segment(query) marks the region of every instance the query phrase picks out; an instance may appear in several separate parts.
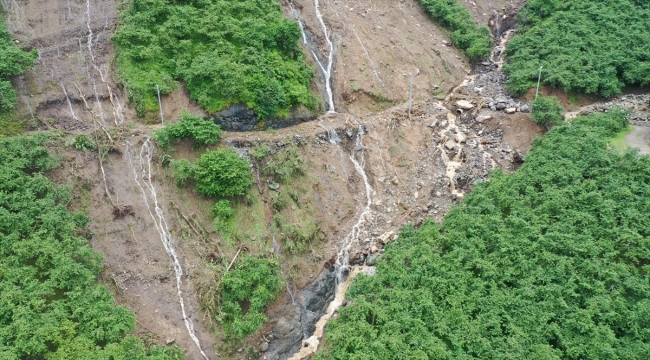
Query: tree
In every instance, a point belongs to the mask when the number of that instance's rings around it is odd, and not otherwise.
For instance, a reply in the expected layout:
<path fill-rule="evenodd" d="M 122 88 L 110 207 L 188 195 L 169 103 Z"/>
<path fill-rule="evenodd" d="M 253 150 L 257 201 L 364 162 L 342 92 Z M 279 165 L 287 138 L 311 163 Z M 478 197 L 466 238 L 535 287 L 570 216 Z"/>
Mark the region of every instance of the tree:
<path fill-rule="evenodd" d="M 409 226 L 402 230 L 398 241 L 387 245 L 384 253 L 377 263 L 376 275 L 356 277 L 347 294 L 350 305 L 341 309 L 339 319 L 329 322 L 323 351 L 315 359 L 551 359 L 650 359 L 650 241 L 648 201 L 650 197 L 650 158 L 633 152 L 621 153 L 608 150 L 607 141 L 629 125 L 625 113 L 612 109 L 608 113 L 592 114 L 555 127 L 543 138 L 538 138 L 521 168 L 512 174 L 492 173 L 489 182 L 481 183 L 447 214 L 442 225 L 429 220 L 419 230 Z"/>
<path fill-rule="evenodd" d="M 564 121 L 564 109 L 555 96 L 548 97 L 540 96 L 532 102 L 532 120 L 542 126 L 549 127 L 553 125 L 558 125 Z"/>
<path fill-rule="evenodd" d="M 214 151 L 208 151 L 201 156 L 199 160 L 195 163 L 194 172 L 194 178 L 196 182 L 196 189 L 201 195 L 208 196 L 226 196 L 243 195 L 252 184 L 251 176 L 248 162 L 240 157 L 233 149 L 219 149 Z"/>

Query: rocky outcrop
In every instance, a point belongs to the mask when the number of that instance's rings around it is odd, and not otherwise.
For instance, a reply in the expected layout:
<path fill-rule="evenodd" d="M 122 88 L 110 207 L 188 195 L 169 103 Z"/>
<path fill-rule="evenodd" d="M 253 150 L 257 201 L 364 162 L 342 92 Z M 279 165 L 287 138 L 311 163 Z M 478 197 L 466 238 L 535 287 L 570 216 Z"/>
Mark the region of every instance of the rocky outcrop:
<path fill-rule="evenodd" d="M 325 312 L 335 293 L 337 272 L 331 267 L 321 272 L 315 280 L 292 298 L 292 303 L 287 304 L 278 314 L 284 314 L 277 321 L 272 331 L 273 339 L 269 344 L 265 355 L 267 359 L 278 360 L 286 359 L 299 350 L 303 339 L 309 337 L 314 333 L 316 323 Z"/>
<path fill-rule="evenodd" d="M 257 115 L 253 110 L 242 104 L 235 104 L 229 108 L 220 112 L 211 115 L 211 117 L 216 124 L 220 125 L 223 130 L 230 131 L 246 131 L 271 129 L 277 129 L 296 125 L 300 123 L 313 120 L 317 118 L 317 114 L 302 106 L 295 107 L 291 110 L 290 115 L 286 118 L 272 118 L 260 121 Z"/>

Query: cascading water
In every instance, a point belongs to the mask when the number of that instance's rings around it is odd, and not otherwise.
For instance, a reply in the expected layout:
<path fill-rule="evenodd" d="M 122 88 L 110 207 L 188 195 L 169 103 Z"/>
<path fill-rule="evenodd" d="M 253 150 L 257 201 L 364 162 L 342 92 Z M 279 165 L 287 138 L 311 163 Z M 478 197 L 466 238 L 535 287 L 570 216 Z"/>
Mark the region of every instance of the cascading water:
<path fill-rule="evenodd" d="M 339 249 L 335 263 L 336 279 L 336 285 L 334 298 L 328 307 L 324 315 L 320 318 L 316 324 L 314 333 L 308 338 L 303 341 L 303 345 L 298 353 L 295 354 L 289 359 L 294 360 L 299 360 L 315 354 L 317 350 L 324 333 L 325 326 L 329 320 L 342 304 L 345 298 L 345 294 L 352 281 L 358 274 L 371 271 L 372 267 L 366 266 L 358 266 L 351 269 L 349 262 L 349 250 L 353 243 L 359 240 L 359 236 L 366 222 L 366 218 L 371 214 L 371 210 L 373 190 L 369 183 L 367 175 L 364 168 L 365 164 L 364 148 L 362 143 L 364 131 L 363 127 L 359 127 L 354 148 L 349 158 L 358 174 L 361 176 L 365 187 L 366 203 L 357 221 L 348 235 L 338 243 Z M 340 146 L 341 140 L 333 129 L 329 129 L 321 124 L 320 125 L 327 130 L 330 142 L 338 147 L 339 151 L 343 151 Z M 356 153 L 360 153 L 360 161 L 356 157 Z"/>
<path fill-rule="evenodd" d="M 151 162 L 153 155 L 154 148 L 149 138 L 147 137 L 139 152 L 135 151 L 132 145 L 127 141 L 126 146 L 126 150 L 130 166 L 133 172 L 135 182 L 142 195 L 145 205 L 148 210 L 163 245 L 173 264 L 176 281 L 176 287 L 184 323 L 188 331 L 190 337 L 199 349 L 203 357 L 207 360 L 210 360 L 201 347 L 200 342 L 195 333 L 193 322 L 186 312 L 184 298 L 182 292 L 182 282 L 183 270 L 180 264 L 176 250 L 174 246 L 174 240 L 169 230 L 168 225 L 162 210 L 159 205 L 156 190 L 152 182 L 152 175 Z M 134 163 L 134 156 L 138 161 Z"/>
<path fill-rule="evenodd" d="M 333 95 L 331 85 L 331 80 L 334 52 L 334 47 L 330 37 L 319 6 L 319 0 L 314 0 L 315 14 L 321 26 L 323 34 L 327 43 L 329 50 L 327 57 L 327 63 L 323 64 L 315 51 L 311 50 L 313 57 L 323 74 L 325 84 L 327 113 L 335 113 L 335 109 L 333 99 Z M 308 46 L 304 25 L 300 17 L 300 13 L 294 9 L 292 4 L 290 4 L 291 10 L 291 14 L 298 22 L 302 35 L 304 44 Z"/>

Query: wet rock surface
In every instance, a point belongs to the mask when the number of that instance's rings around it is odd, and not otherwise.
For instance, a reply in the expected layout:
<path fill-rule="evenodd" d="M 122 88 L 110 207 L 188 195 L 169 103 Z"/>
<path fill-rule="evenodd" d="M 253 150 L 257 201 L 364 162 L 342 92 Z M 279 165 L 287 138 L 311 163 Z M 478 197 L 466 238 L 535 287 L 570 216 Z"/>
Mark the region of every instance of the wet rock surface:
<path fill-rule="evenodd" d="M 292 110 L 287 118 L 272 118 L 260 121 L 256 113 L 251 109 L 242 104 L 235 104 L 228 109 L 214 114 L 210 116 L 215 123 L 221 126 L 222 129 L 228 131 L 244 131 L 274 129 L 283 128 L 296 125 L 300 123 L 313 120 L 317 118 L 317 114 L 308 110 L 304 106 L 297 107 Z"/>

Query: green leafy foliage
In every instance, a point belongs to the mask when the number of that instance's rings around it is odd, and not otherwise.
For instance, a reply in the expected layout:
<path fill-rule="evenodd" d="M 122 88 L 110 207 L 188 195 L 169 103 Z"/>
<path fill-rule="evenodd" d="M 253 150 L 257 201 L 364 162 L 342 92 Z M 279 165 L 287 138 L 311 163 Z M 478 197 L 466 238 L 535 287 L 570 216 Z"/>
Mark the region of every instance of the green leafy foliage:
<path fill-rule="evenodd" d="M 175 185 L 180 188 L 187 186 L 188 182 L 192 180 L 194 173 L 195 166 L 186 159 L 181 159 L 176 161 L 171 161 L 171 166 L 174 173 L 174 177 Z"/>
<path fill-rule="evenodd" d="M 16 102 L 16 94 L 12 87 L 9 77 L 16 75 L 23 74 L 27 68 L 32 67 L 38 55 L 37 50 L 25 51 L 17 47 L 13 40 L 9 31 L 3 21 L 0 24 L 0 111 L 5 113 L 14 109 Z"/>
<path fill-rule="evenodd" d="M 183 358 L 183 352 L 176 347 L 146 349 L 141 339 L 127 334 L 133 329 L 135 321 L 132 313 L 123 307 L 114 305 L 114 299 L 106 288 L 97 284 L 97 276 L 102 268 L 100 255 L 93 251 L 88 244 L 89 232 L 85 229 L 89 219 L 82 214 L 68 212 L 66 205 L 72 199 L 67 187 L 54 185 L 41 173 L 57 165 L 44 145 L 48 139 L 44 136 L 0 139 L 0 294 L 0 359 L 140 359 L 179 360 Z"/>
<path fill-rule="evenodd" d="M 233 335 L 240 339 L 255 332 L 267 319 L 264 313 L 266 306 L 274 300 L 282 289 L 282 283 L 279 264 L 274 259 L 256 258 L 246 254 L 241 254 L 238 259 L 235 268 L 225 274 L 220 285 L 221 295 L 221 320 L 227 335 Z"/>
<path fill-rule="evenodd" d="M 431 17 L 444 28 L 451 32 L 450 36 L 456 47 L 460 49 L 472 60 L 480 58 L 489 55 L 492 47 L 492 37 L 488 28 L 484 26 L 480 27 L 471 19 L 471 16 L 467 9 L 460 4 L 458 0 L 418 0 Z"/>
<path fill-rule="evenodd" d="M 557 98 L 553 96 L 549 97 L 540 96 L 532 102 L 532 119 L 540 125 L 545 126 L 558 125 L 564 121 L 564 109 Z"/>
<path fill-rule="evenodd" d="M 510 63 L 505 65 L 503 69 L 510 76 L 507 84 L 509 91 L 515 94 L 522 94 L 534 85 L 537 80 L 539 67 L 544 66 L 541 79 L 543 83 L 569 91 L 584 93 L 597 93 L 606 97 L 618 94 L 625 85 L 650 85 L 650 8 L 647 1 L 619 0 L 580 0 L 572 1 L 550 0 L 531 0 L 526 3 L 519 15 L 519 21 L 522 26 L 518 34 L 508 43 L 507 52 Z"/>
<path fill-rule="evenodd" d="M 265 169 L 265 173 L 276 178 L 278 180 L 285 183 L 293 176 L 304 175 L 306 168 L 306 163 L 297 146 L 293 145 L 285 148 L 277 152 L 267 163 Z"/>
<path fill-rule="evenodd" d="M 204 118 L 183 111 L 178 122 L 153 132 L 153 137 L 158 145 L 162 147 L 168 147 L 172 142 L 176 142 L 183 139 L 191 139 L 193 147 L 195 148 L 216 143 L 219 141 L 222 133 L 220 126 L 211 121 L 202 119 Z"/>
<path fill-rule="evenodd" d="M 248 162 L 240 157 L 233 149 L 220 149 L 213 151 L 206 151 L 195 164 L 193 171 L 197 191 L 202 195 L 207 196 L 226 196 L 243 195 L 252 184 L 251 176 Z"/>
<path fill-rule="evenodd" d="M 83 134 L 78 134 L 80 135 L 75 136 L 71 144 L 75 147 L 74 148 L 81 151 L 92 150 L 95 148 L 94 144 L 91 142 L 87 135 Z"/>
<path fill-rule="evenodd" d="M 228 200 L 223 199 L 216 202 L 211 208 L 211 209 L 218 219 L 226 221 L 234 216 L 234 210 L 231 204 Z"/>
<path fill-rule="evenodd" d="M 192 99 L 209 112 L 216 112 L 236 103 L 242 103 L 255 110 L 260 119 L 278 115 L 287 115 L 292 105 L 303 104 L 312 109 L 319 103 L 309 89 L 313 71 L 306 63 L 299 44 L 300 31 L 296 22 L 284 18 L 281 6 L 275 0 L 245 0 L 233 1 L 217 0 L 195 1 L 149 0 L 131 0 L 129 8 L 122 13 L 118 30 L 112 39 L 117 49 L 117 65 L 118 73 L 139 115 L 144 117 L 145 111 L 157 110 L 156 85 L 160 85 L 161 93 L 166 94 L 178 87 L 178 78 L 184 81 Z"/>
<path fill-rule="evenodd" d="M 626 127 L 625 113 L 611 111 L 607 113 L 577 118 L 572 123 L 554 127 L 543 139 L 537 139 L 522 168 L 511 174 L 493 173 L 489 182 L 480 184 L 447 214 L 441 227 L 430 220 L 417 230 L 410 226 L 403 230 L 398 241 L 389 245 L 378 263 L 376 277 L 361 276 L 355 279 L 348 293 L 351 304 L 341 310 L 339 319 L 328 325 L 326 350 L 318 359 L 648 359 L 650 351 L 650 157 L 637 157 L 634 152 L 621 153 L 607 150 L 607 140 Z"/>

